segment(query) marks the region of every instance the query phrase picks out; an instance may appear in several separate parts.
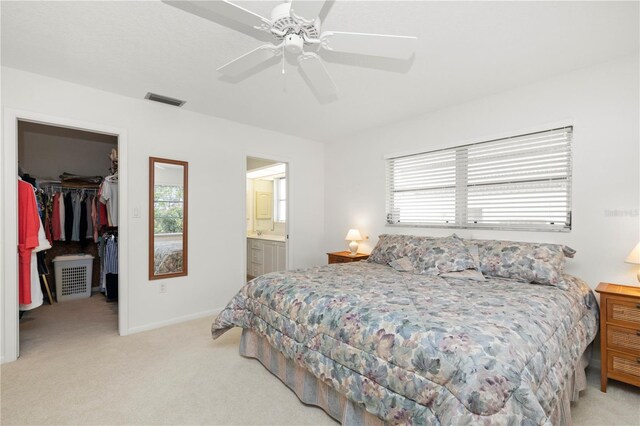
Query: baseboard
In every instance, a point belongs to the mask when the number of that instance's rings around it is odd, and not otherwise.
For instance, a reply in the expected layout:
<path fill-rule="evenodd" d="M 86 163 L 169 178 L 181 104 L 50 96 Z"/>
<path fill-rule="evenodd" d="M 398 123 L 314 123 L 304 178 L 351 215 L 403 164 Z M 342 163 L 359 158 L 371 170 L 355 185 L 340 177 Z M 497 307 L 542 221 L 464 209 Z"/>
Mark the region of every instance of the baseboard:
<path fill-rule="evenodd" d="M 209 316 L 213 316 L 218 314 L 225 308 L 214 308 L 214 309 L 203 311 L 196 313 L 174 318 L 167 320 L 152 323 L 136 327 L 132 327 L 127 330 L 127 334 L 133 334 L 163 327 L 176 324 Z"/>

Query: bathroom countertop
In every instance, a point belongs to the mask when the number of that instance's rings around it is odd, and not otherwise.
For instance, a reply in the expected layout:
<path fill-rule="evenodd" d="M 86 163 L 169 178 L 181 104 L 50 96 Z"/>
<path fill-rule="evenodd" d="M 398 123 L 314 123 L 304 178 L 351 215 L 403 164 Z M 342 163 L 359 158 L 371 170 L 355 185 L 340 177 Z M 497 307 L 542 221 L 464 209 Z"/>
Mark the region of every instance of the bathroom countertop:
<path fill-rule="evenodd" d="M 247 238 L 262 240 L 281 242 L 285 242 L 285 236 L 279 235 L 270 235 L 264 234 L 259 236 L 256 234 L 249 234 L 251 235 L 247 235 Z"/>

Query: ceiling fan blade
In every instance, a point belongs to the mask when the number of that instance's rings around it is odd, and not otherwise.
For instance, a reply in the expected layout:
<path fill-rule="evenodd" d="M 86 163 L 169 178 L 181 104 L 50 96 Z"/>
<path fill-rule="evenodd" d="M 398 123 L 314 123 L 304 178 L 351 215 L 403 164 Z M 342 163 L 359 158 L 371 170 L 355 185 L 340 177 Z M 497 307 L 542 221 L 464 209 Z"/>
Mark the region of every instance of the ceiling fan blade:
<path fill-rule="evenodd" d="M 281 52 L 281 49 L 273 45 L 263 45 L 218 68 L 217 71 L 227 76 L 234 77 L 252 69 L 253 68 L 272 58 Z"/>
<path fill-rule="evenodd" d="M 298 17 L 308 21 L 312 21 L 316 19 L 319 15 L 326 1 L 295 0 L 291 0 L 291 12 Z"/>
<path fill-rule="evenodd" d="M 407 59 L 414 53 L 417 37 L 407 36 L 388 35 L 327 31 L 320 36 L 322 47 L 330 51 L 342 52 L 366 55 L 388 57 L 402 59 Z"/>
<path fill-rule="evenodd" d="M 218 16 L 222 16 L 249 26 L 259 29 L 268 30 L 272 24 L 268 19 L 235 4 L 225 0 L 205 1 L 181 0 L 161 0 L 165 3 L 201 17 L 215 22 Z"/>
<path fill-rule="evenodd" d="M 317 54 L 309 52 L 300 55 L 298 58 L 299 69 L 306 79 L 308 83 L 320 98 L 328 97 L 336 94 L 337 90 L 336 86 L 326 69 L 320 58 Z"/>

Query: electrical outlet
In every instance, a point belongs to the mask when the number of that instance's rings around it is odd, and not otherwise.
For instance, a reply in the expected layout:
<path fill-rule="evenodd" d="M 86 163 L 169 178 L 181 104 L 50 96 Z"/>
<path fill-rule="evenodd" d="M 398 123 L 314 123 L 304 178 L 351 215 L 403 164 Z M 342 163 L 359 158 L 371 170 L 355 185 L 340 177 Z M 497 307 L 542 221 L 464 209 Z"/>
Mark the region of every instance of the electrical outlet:
<path fill-rule="evenodd" d="M 166 293 L 167 293 L 167 287 L 166 283 L 161 283 L 160 286 L 160 292 L 161 294 Z"/>
<path fill-rule="evenodd" d="M 134 207 L 133 210 L 133 218 L 140 218 L 141 216 L 140 212 L 140 208 L 138 207 Z"/>

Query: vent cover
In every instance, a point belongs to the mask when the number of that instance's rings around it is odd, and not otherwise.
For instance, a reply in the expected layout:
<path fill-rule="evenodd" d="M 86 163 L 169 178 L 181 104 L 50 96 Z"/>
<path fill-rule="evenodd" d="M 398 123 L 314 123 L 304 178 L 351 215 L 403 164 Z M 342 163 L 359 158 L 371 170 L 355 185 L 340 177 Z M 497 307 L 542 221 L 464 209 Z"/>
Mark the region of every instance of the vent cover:
<path fill-rule="evenodd" d="M 185 104 L 186 101 L 181 100 L 169 97 L 148 92 L 145 97 L 145 99 L 170 105 L 178 107 L 180 107 Z"/>

